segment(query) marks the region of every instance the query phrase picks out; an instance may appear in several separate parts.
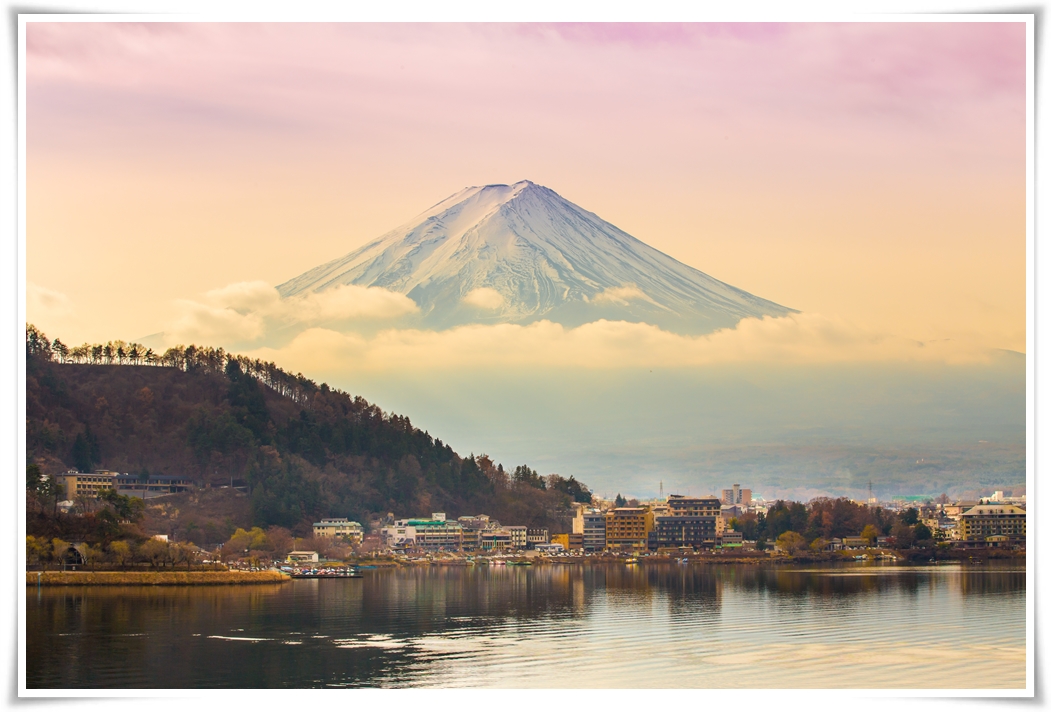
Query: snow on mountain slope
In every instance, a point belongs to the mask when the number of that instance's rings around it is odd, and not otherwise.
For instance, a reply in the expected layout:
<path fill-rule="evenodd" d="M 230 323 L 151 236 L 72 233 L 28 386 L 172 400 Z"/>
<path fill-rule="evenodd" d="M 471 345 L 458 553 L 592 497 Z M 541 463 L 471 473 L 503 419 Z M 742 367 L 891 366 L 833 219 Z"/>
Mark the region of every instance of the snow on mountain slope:
<path fill-rule="evenodd" d="M 346 285 L 375 286 L 405 294 L 419 304 L 420 312 L 412 317 L 417 327 L 441 329 L 468 323 L 527 323 L 545 319 L 571 327 L 601 319 L 650 323 L 678 333 L 700 334 L 731 326 L 744 317 L 787 314 L 795 311 L 755 296 L 717 280 L 662 253 L 544 187 L 526 180 L 513 184 L 465 188 L 400 227 L 345 256 L 319 266 L 277 287 L 284 297 Z"/>

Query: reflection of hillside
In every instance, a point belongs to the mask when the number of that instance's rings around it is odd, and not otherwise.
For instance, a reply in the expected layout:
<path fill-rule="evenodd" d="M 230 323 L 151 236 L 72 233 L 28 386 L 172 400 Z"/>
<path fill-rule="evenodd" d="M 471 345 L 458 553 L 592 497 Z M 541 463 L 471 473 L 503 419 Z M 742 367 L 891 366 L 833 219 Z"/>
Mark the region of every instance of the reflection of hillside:
<path fill-rule="evenodd" d="M 52 588 L 29 594 L 38 604 L 27 606 L 27 659 L 34 661 L 32 674 L 27 673 L 28 687 L 148 687 L 153 686 L 192 687 L 208 676 L 206 668 L 215 662 L 192 654 L 199 640 L 192 633 L 204 630 L 229 636 L 232 626 L 246 629 L 233 635 L 252 637 L 265 633 L 265 616 L 253 617 L 251 611 L 277 613 L 272 607 L 284 588 L 280 585 L 256 585 L 239 587 L 100 587 Z M 156 671 L 165 670 L 164 685 L 157 685 Z"/>

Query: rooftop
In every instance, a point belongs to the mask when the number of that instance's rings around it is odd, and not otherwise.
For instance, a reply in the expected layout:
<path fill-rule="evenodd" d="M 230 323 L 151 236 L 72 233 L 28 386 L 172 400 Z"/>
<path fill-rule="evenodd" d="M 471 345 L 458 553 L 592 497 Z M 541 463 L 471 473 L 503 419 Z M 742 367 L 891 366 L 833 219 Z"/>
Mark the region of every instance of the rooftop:
<path fill-rule="evenodd" d="M 962 516 L 970 516 L 996 514 L 1017 514 L 1026 515 L 1026 510 L 1010 504 L 994 503 L 996 504 L 984 504 L 973 507 L 962 513 Z"/>

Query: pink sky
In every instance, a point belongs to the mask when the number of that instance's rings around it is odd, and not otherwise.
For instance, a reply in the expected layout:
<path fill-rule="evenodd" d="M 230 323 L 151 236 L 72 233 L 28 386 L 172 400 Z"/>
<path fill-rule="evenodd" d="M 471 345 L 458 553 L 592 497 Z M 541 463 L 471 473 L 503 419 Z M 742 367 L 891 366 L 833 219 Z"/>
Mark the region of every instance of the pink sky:
<path fill-rule="evenodd" d="M 465 186 L 529 179 L 542 184 L 687 264 L 776 302 L 917 338 L 978 338 L 998 347 L 1025 349 L 1025 25 L 1020 23 L 918 23 L 679 25 L 108 24 L 32 22 L 27 28 L 28 281 L 56 296 L 65 312 L 38 310 L 37 319 L 61 329 L 67 340 L 134 338 L 160 330 L 175 301 L 238 281 L 261 280 L 274 284 L 351 250 Z M 118 293 L 126 289 L 140 296 L 131 304 Z"/>

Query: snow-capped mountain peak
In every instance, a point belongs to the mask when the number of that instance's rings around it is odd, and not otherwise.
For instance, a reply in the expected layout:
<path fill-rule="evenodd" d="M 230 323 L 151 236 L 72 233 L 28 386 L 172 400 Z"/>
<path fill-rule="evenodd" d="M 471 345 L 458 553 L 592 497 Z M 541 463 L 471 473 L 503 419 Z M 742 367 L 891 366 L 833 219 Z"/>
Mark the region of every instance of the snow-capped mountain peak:
<path fill-rule="evenodd" d="M 746 316 L 783 315 L 793 311 L 728 285 L 659 252 L 543 186 L 524 180 L 516 183 L 467 187 L 416 216 L 403 225 L 343 257 L 321 265 L 277 287 L 283 296 L 330 289 L 342 285 L 377 286 L 407 295 L 419 305 L 418 326 L 439 329 L 467 323 L 527 323 L 545 318 L 571 327 L 602 318 L 650 323 L 681 333 L 705 333 L 734 324 Z"/>

